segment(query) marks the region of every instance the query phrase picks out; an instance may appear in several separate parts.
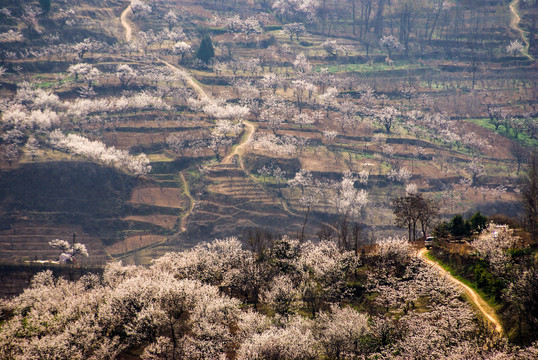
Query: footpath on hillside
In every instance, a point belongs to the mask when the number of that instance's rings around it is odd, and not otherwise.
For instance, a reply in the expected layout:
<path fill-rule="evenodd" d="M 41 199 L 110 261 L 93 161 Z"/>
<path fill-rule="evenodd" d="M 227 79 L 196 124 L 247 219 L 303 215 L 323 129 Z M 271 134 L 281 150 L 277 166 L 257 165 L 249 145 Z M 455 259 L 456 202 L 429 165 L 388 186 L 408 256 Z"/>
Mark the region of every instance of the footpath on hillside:
<path fill-rule="evenodd" d="M 250 141 L 255 131 L 255 126 L 251 123 L 247 121 L 243 121 L 243 125 L 245 126 L 245 135 L 240 143 L 236 146 L 232 152 L 222 159 L 222 164 L 231 164 L 234 156 L 237 155 L 240 157 L 240 166 L 244 171 L 244 166 L 241 159 L 241 155 L 243 154 L 243 150 L 247 145 Z"/>
<path fill-rule="evenodd" d="M 502 326 L 496 315 L 494 309 L 474 290 L 453 276 L 436 262 L 426 257 L 427 248 L 423 248 L 418 253 L 418 257 L 424 262 L 438 271 L 440 275 L 445 277 L 462 289 L 472 303 L 480 312 L 483 318 L 487 320 L 501 337 L 504 333 Z"/>
<path fill-rule="evenodd" d="M 242 157 L 248 144 L 256 131 L 256 126 L 250 122 L 246 120 L 242 122 L 245 128 L 245 134 L 241 138 L 240 142 L 236 145 L 231 153 L 225 156 L 219 164 L 213 166 L 212 170 L 219 172 L 233 171 L 233 159 L 236 154 L 239 160 L 238 165 L 244 174 L 239 192 L 234 188 L 230 188 L 225 190 L 223 195 L 229 195 L 233 192 L 241 198 L 247 203 L 252 201 L 252 197 L 265 204 L 265 206 L 274 204 L 274 199 L 268 194 L 264 188 L 257 183 L 245 168 Z M 162 59 L 158 60 L 179 74 L 184 80 L 197 94 L 200 99 L 208 98 L 210 97 L 194 80 L 187 70 L 177 65 L 174 65 Z M 193 211 L 195 204 L 195 200 L 188 190 L 188 184 L 183 174 L 184 173 L 180 173 L 185 192 L 190 201 L 190 206 L 187 212 L 181 217 L 181 232 L 187 231 L 186 222 L 187 218 Z M 127 19 L 131 9 L 129 4 L 122 12 L 120 18 L 121 23 L 125 30 L 125 40 L 129 43 L 132 39 L 132 28 Z M 281 199 L 280 204 L 285 213 L 292 217 L 302 217 L 290 209 L 285 200 Z M 335 227 L 327 223 L 317 220 L 314 221 L 327 226 L 336 231 Z M 248 213 L 255 214 L 254 210 L 247 210 Z M 220 183 L 226 176 L 217 179 Z M 242 193 L 248 192 L 248 194 L 239 194 Z M 236 175 L 235 179 L 239 179 Z M 214 187 L 217 191 L 219 193 L 218 189 Z M 274 216 L 274 214 L 268 214 Z"/>
<path fill-rule="evenodd" d="M 258 184 L 253 180 L 246 170 L 243 161 L 243 157 L 246 148 L 256 131 L 256 126 L 245 119 L 242 123 L 244 127 L 244 133 L 238 144 L 235 145 L 232 151 L 222 159 L 220 163 L 208 167 L 208 178 L 214 183 L 208 187 L 219 196 L 226 196 L 235 197 L 242 200 L 242 205 L 247 205 L 255 200 L 263 203 L 264 208 L 275 203 L 272 197 Z M 193 89 L 196 93 L 199 99 L 209 99 L 210 95 L 206 93 L 202 87 L 194 80 L 187 70 L 178 65 L 172 64 L 163 59 L 159 59 L 160 62 L 174 71 L 185 81 L 186 85 Z M 181 232 L 187 232 L 187 219 L 192 213 L 197 202 L 191 194 L 189 190 L 189 185 L 184 173 L 180 172 L 180 176 L 184 189 L 184 193 L 190 201 L 190 205 L 186 212 L 181 216 L 180 225 Z M 132 27 L 128 19 L 131 12 L 130 6 L 127 6 L 121 14 L 120 19 L 122 25 L 124 29 L 125 40 L 129 43 L 132 39 Z M 220 204 L 212 203 L 206 200 L 197 201 L 201 206 L 208 204 L 220 209 L 225 208 L 236 208 L 227 204 Z M 246 214 L 251 214 L 277 216 L 277 215 L 269 212 L 263 214 L 248 208 L 237 210 Z M 289 211 L 285 205 L 283 210 L 291 215 L 296 215 Z M 238 164 L 234 164 L 233 160 L 236 155 L 238 156 Z M 235 183 L 226 185 L 226 180 L 232 181 Z M 240 174 L 237 170 L 237 166 L 239 166 L 239 170 L 245 174 Z"/>
<path fill-rule="evenodd" d="M 120 19 L 121 23 L 124 28 L 125 32 L 125 39 L 128 43 L 129 42 L 131 41 L 132 33 L 132 29 L 130 25 L 128 24 L 127 19 L 127 14 L 132 11 L 130 5 L 125 8 L 121 14 Z"/>

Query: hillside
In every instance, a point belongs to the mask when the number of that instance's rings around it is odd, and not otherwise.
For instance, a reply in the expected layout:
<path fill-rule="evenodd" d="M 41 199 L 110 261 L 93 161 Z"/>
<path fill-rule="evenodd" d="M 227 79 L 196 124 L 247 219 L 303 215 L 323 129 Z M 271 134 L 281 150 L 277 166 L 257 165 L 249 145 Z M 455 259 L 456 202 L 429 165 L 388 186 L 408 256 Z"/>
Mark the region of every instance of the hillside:
<path fill-rule="evenodd" d="M 408 1 L 386 2 L 351 1 L 353 11 L 339 2 L 323 1 L 314 8 L 285 6 L 279 1 L 118 1 L 53 1 L 46 13 L 36 1 L 3 1 L 0 13 L 0 69 L 2 128 L 0 175 L 0 253 L 8 260 L 54 259 L 55 253 L 47 243 L 54 237 L 69 239 L 74 232 L 89 247 L 93 263 L 115 258 L 143 265 L 168 251 L 192 247 L 199 242 L 240 234 L 245 241 L 256 231 L 318 239 L 321 229 L 337 228 L 342 218 L 361 225 L 363 237 L 374 238 L 404 232 L 394 224 L 391 199 L 414 191 L 438 202 L 442 219 L 458 213 L 504 214 L 521 218 L 517 179 L 536 143 L 536 51 L 532 19 L 537 10 L 526 2 L 490 1 Z M 210 37 L 215 55 L 207 64 L 198 49 L 204 37 Z"/>
<path fill-rule="evenodd" d="M 0 2 L 0 359 L 237 360 L 536 359 L 538 355 L 538 143 L 537 0 L 5 0 Z"/>

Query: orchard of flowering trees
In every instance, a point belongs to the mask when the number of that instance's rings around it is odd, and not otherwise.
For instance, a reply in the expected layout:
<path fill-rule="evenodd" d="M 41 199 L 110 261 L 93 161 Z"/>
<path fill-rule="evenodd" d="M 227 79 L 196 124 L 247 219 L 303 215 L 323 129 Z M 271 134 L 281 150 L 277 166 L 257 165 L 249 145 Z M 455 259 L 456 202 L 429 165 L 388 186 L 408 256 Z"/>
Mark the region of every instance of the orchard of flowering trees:
<path fill-rule="evenodd" d="M 91 141 L 85 138 L 75 134 L 70 134 L 65 136 L 59 131 L 55 131 L 50 134 L 49 142 L 54 149 L 65 150 L 72 154 L 79 155 L 91 161 L 102 163 L 102 164 L 116 167 L 120 169 L 124 169 L 133 174 L 138 176 L 148 174 L 151 170 L 151 166 L 145 154 L 141 154 L 135 157 L 130 155 L 124 150 L 118 150 L 113 147 L 108 148 L 102 143 L 98 141 Z"/>
<path fill-rule="evenodd" d="M 169 107 L 159 98 L 153 97 L 145 93 L 138 94 L 128 99 L 124 97 L 118 99 L 98 100 L 83 99 L 79 98 L 72 102 L 61 102 L 56 95 L 34 87 L 28 83 L 22 83 L 17 92 L 14 99 L 4 101 L 1 123 L 4 132 L 3 139 L 6 144 L 26 145 L 34 158 L 39 147 L 44 146 L 68 152 L 75 155 L 79 155 L 90 161 L 97 162 L 133 173 L 138 176 L 147 174 L 151 169 L 147 158 L 144 153 L 134 157 L 125 150 L 118 150 L 113 147 L 108 147 L 97 139 L 93 141 L 77 134 L 64 134 L 60 128 L 66 128 L 67 121 L 80 122 L 89 115 L 112 111 L 123 111 L 127 109 L 154 108 L 165 109 Z M 79 64 L 84 65 L 76 68 L 70 67 L 69 71 L 83 77 L 87 77 L 93 71 L 88 64 Z M 4 155 L 8 161 L 13 158 L 6 148 Z"/>
<path fill-rule="evenodd" d="M 512 348 L 499 339 L 492 342 L 489 331 L 475 316 L 471 307 L 462 300 L 459 290 L 419 261 L 406 241 L 398 238 L 379 240 L 372 251 L 360 255 L 340 249 L 332 242 L 301 242 L 283 236 L 257 252 L 244 250 L 236 237 L 200 244 L 190 250 L 167 254 L 148 267 L 125 266 L 120 263 L 109 263 L 102 274 L 89 274 L 76 281 L 55 278 L 50 270 L 37 274 L 23 294 L 0 304 L 0 357 L 14 359 L 94 359 L 135 357 L 143 359 L 357 359 L 409 359 L 450 359 L 459 358 L 534 359 L 538 353 L 538 347 Z"/>

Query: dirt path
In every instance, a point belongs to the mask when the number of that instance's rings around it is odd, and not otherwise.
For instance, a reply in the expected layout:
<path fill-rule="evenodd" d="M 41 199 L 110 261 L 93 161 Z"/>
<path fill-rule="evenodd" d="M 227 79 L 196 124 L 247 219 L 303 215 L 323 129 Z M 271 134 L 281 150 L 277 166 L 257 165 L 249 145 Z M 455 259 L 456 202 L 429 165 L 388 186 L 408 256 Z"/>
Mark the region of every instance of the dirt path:
<path fill-rule="evenodd" d="M 247 136 L 242 138 L 245 140 L 238 144 L 231 153 L 224 157 L 221 163 L 224 164 L 231 164 L 234 155 L 239 155 L 240 166 L 243 171 L 245 170 L 241 156 L 244 152 L 244 149 L 252 137 L 256 129 L 254 125 L 248 121 L 244 121 L 245 129 Z M 178 66 L 173 65 L 162 59 L 160 59 L 161 62 L 178 73 L 186 82 L 190 87 L 194 89 L 200 98 L 207 98 L 208 96 L 204 90 L 194 81 L 188 71 Z M 188 211 L 181 219 L 181 230 L 182 232 L 186 231 L 186 220 L 193 210 L 195 202 L 189 191 L 188 184 L 181 172 L 180 175 L 184 185 L 185 193 L 190 198 L 191 205 Z M 121 23 L 125 30 L 125 35 L 126 41 L 131 41 L 132 37 L 132 29 L 127 20 L 127 16 L 130 11 L 130 5 L 122 13 L 120 18 Z M 291 215 L 299 216 L 289 209 L 285 201 L 281 201 L 282 205 L 285 211 Z M 252 176 L 246 172 L 245 172 L 248 176 Z"/>
<path fill-rule="evenodd" d="M 519 33 L 525 45 L 524 49 L 523 54 L 529 58 L 529 59 L 534 60 L 534 58 L 528 53 L 529 43 L 526 37 L 525 32 L 519 25 L 521 18 L 517 11 L 519 4 L 519 0 L 513 0 L 509 6 L 512 16 L 510 23 L 510 27 L 514 30 Z"/>
<path fill-rule="evenodd" d="M 159 59 L 161 62 L 179 74 L 185 81 L 188 85 L 194 89 L 200 98 L 204 98 L 208 96 L 203 89 L 194 81 L 187 71 L 182 68 L 178 66 L 173 65 L 163 59 Z M 130 42 L 132 38 L 132 29 L 131 25 L 127 22 L 127 16 L 131 11 L 131 7 L 127 6 L 121 14 L 120 19 L 121 23 L 124 28 L 125 32 L 125 38 L 127 42 Z"/>
<path fill-rule="evenodd" d="M 187 71 L 182 68 L 178 66 L 173 65 L 162 59 L 160 59 L 160 61 L 179 74 L 189 86 L 195 90 L 199 97 L 200 98 L 206 98 L 208 97 L 204 90 L 196 83 Z"/>
<path fill-rule="evenodd" d="M 125 30 L 125 38 L 127 42 L 130 42 L 132 37 L 132 29 L 130 25 L 128 24 L 127 19 L 127 15 L 130 11 L 131 13 L 131 8 L 129 4 L 124 10 L 121 14 L 120 19 L 121 23 Z"/>
<path fill-rule="evenodd" d="M 194 89 L 200 98 L 204 98 L 208 96 L 203 89 L 196 83 L 188 73 L 188 72 L 181 68 L 173 65 L 162 59 L 159 60 L 170 68 L 179 74 L 185 81 L 188 85 Z M 187 231 L 186 222 L 187 218 L 192 212 L 194 208 L 195 204 L 195 200 L 190 193 L 189 186 L 182 172 L 180 172 L 180 176 L 183 183 L 185 195 L 189 198 L 190 204 L 188 211 L 182 216 L 180 224 L 181 230 L 183 232 Z M 125 38 L 128 43 L 132 40 L 132 29 L 131 25 L 127 22 L 127 16 L 131 11 L 131 7 L 127 6 L 120 16 L 121 23 L 125 30 Z"/>
<path fill-rule="evenodd" d="M 281 200 L 281 204 L 284 210 L 291 215 L 299 217 L 299 215 L 290 210 L 286 201 L 282 198 Z"/>
<path fill-rule="evenodd" d="M 185 196 L 186 195 L 189 199 L 190 201 L 190 205 L 188 210 L 183 216 L 181 219 L 181 231 L 184 232 L 187 230 L 186 224 L 186 220 L 187 218 L 192 212 L 194 208 L 195 204 L 195 200 L 192 196 L 190 192 L 189 186 L 182 172 L 180 172 L 180 176 L 183 183 Z"/>
<path fill-rule="evenodd" d="M 247 121 L 243 121 L 245 128 L 245 136 L 242 137 L 243 141 L 238 144 L 230 154 L 223 158 L 221 164 L 231 164 L 232 160 L 235 155 L 239 155 L 240 167 L 244 170 L 243 160 L 242 162 L 241 155 L 243 154 L 243 150 L 247 145 L 251 139 L 255 131 L 255 126 L 251 123 Z"/>
<path fill-rule="evenodd" d="M 474 306 L 476 306 L 481 313 L 484 318 L 493 325 L 494 328 L 497 333 L 502 336 L 504 333 L 501 325 L 495 313 L 494 309 L 490 306 L 472 289 L 468 286 L 462 282 L 453 277 L 449 272 L 444 269 L 436 262 L 431 260 L 425 256 L 427 249 L 423 247 L 418 253 L 418 257 L 427 264 L 438 270 L 441 275 L 447 278 L 455 284 L 462 288 L 468 296 L 472 302 Z"/>

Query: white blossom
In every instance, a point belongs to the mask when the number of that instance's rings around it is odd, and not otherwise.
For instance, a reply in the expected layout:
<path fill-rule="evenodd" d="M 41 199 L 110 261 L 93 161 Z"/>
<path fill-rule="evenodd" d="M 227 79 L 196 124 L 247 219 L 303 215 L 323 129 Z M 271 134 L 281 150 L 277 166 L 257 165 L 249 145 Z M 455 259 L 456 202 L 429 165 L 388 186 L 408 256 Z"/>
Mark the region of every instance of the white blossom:
<path fill-rule="evenodd" d="M 497 272 L 510 263 L 510 258 L 508 251 L 513 249 L 518 245 L 519 239 L 518 237 L 512 234 L 512 232 L 507 225 L 498 225 L 491 222 L 487 228 L 470 244 L 480 258 L 488 262 Z"/>
<path fill-rule="evenodd" d="M 515 56 L 518 52 L 522 52 L 524 49 L 524 47 L 522 43 L 518 40 L 512 40 L 509 45 L 506 46 L 506 51 L 511 54 Z"/>
<path fill-rule="evenodd" d="M 4 33 L 0 33 L 0 43 L 15 42 L 19 42 L 23 40 L 24 38 L 21 32 L 10 29 L 10 30 Z"/>
<path fill-rule="evenodd" d="M 312 66 L 305 55 L 303 53 L 299 53 L 293 63 L 293 65 L 297 72 L 302 73 L 308 73 L 312 70 Z"/>

